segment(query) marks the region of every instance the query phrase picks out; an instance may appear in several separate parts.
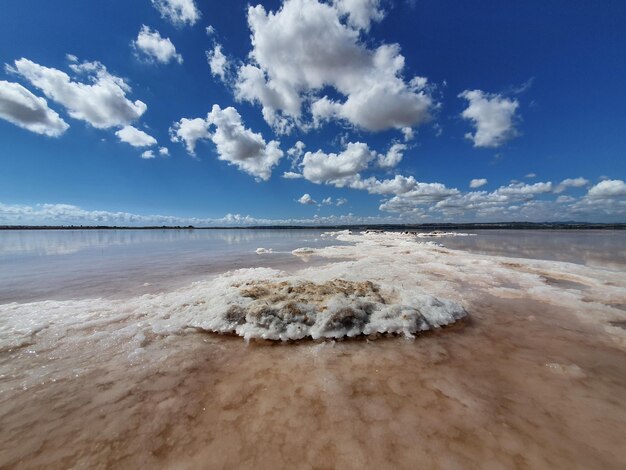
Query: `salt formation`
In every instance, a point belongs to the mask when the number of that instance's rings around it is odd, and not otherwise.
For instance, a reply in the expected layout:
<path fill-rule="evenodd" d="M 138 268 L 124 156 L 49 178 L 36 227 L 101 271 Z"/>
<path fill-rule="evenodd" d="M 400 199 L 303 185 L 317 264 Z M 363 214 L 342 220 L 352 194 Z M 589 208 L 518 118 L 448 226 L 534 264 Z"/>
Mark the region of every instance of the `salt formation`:
<path fill-rule="evenodd" d="M 235 333 L 246 338 L 258 338 L 276 340 L 294 340 L 310 337 L 314 339 L 350 337 L 383 333 L 396 333 L 411 336 L 415 333 L 450 324 L 466 315 L 465 310 L 456 303 L 421 294 L 396 299 L 397 295 L 382 291 L 377 285 L 368 281 L 350 281 L 339 279 L 319 283 L 303 280 L 294 281 L 288 279 L 273 281 L 253 281 L 231 284 L 230 289 L 236 290 L 212 315 L 205 318 L 195 316 L 191 324 L 199 328 L 226 333 Z"/>

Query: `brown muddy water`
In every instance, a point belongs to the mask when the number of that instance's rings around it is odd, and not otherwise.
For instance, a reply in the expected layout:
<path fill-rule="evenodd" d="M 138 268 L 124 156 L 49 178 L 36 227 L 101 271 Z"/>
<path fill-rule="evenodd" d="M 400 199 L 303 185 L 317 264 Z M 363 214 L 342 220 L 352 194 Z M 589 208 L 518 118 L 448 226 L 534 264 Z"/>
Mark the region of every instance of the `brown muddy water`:
<path fill-rule="evenodd" d="M 161 304 L 166 315 L 153 322 L 152 313 L 103 300 L 2 305 L 0 311 L 0 336 L 6 343 L 0 350 L 0 467 L 5 468 L 532 468 L 626 468 L 626 366 L 623 329 L 613 324 L 626 321 L 626 274 L 564 263 L 524 261 L 420 245 L 413 241 L 373 238 L 356 251 L 350 246 L 320 249 L 322 256 L 353 259 L 310 268 L 302 273 L 304 279 L 322 280 L 328 277 L 372 279 L 382 285 L 388 277 L 407 290 L 421 289 L 461 303 L 469 315 L 451 326 L 419 334 L 414 340 L 399 336 L 319 341 L 268 342 L 215 334 L 173 322 L 177 313 L 165 298 L 157 297 L 150 310 Z M 37 315 L 50 315 L 50 325 L 33 325 Z M 26 325 L 6 318 L 18 313 Z M 1 335 L 25 336 L 18 343 Z M 207 288 L 200 283 L 193 292 Z M 356 241 L 345 235 L 344 243 Z"/>

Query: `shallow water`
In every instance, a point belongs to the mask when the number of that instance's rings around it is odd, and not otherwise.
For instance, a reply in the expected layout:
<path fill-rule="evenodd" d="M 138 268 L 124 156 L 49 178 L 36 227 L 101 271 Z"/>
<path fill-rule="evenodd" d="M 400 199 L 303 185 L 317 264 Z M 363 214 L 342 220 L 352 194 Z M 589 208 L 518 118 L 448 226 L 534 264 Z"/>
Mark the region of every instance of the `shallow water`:
<path fill-rule="evenodd" d="M 321 230 L 190 230 L 38 230 L 0 231 L 0 303 L 25 302 L 38 300 L 103 297 L 118 298 L 170 290 L 200 279 L 232 269 L 261 266 L 296 269 L 303 266 L 308 261 L 290 255 L 293 249 L 304 246 L 319 247 L 329 243 L 320 238 Z M 255 250 L 260 247 L 275 250 L 272 256 L 256 255 Z"/>
<path fill-rule="evenodd" d="M 119 302 L 105 299 L 0 306 L 0 325 L 17 312 L 23 323 L 11 332 L 29 339 L 19 347 L 0 348 L 0 467 L 41 468 L 505 468 L 624 468 L 626 460 L 623 438 L 626 433 L 626 330 L 618 326 L 626 321 L 626 272 L 558 262 L 535 261 L 463 252 L 394 237 L 376 236 L 362 239 L 344 235 L 342 246 L 322 248 L 315 253 L 325 261 L 295 273 L 295 277 L 320 282 L 329 278 L 372 279 L 386 290 L 393 286 L 399 294 L 419 290 L 463 304 L 470 317 L 452 326 L 420 335 L 414 341 L 400 336 L 317 342 L 307 340 L 293 343 L 245 342 L 239 337 L 216 335 L 202 330 L 202 315 L 187 309 L 214 284 L 200 283 L 171 294 Z M 49 325 L 37 325 L 37 317 L 48 315 Z M 436 240 L 445 245 L 462 237 Z M 338 245 L 334 237 L 326 245 Z"/>
<path fill-rule="evenodd" d="M 467 237 L 457 237 L 445 239 L 444 245 L 450 248 L 465 250 L 475 253 L 524 258 L 561 261 L 576 263 L 608 269 L 626 270 L 626 230 L 478 230 L 469 232 L 477 236 Z"/>

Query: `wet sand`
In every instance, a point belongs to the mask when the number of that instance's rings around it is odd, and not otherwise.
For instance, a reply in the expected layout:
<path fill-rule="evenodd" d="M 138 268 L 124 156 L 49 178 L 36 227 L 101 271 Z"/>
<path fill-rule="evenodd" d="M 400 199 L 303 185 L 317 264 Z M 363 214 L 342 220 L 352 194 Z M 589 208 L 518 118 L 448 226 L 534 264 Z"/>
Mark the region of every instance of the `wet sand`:
<path fill-rule="evenodd" d="M 583 468 L 625 468 L 626 456 L 623 438 L 626 433 L 626 355 L 618 322 L 626 294 L 623 275 L 564 264 L 539 265 L 430 247 L 427 254 L 416 248 L 406 266 L 429 270 L 419 282 L 462 301 L 470 317 L 448 328 L 422 334 L 413 340 L 399 336 L 319 342 L 307 340 L 292 343 L 251 341 L 194 330 L 175 335 L 157 334 L 143 338 L 141 354 L 129 354 L 128 337 L 114 333 L 132 326 L 127 318 L 73 329 L 57 341 L 52 337 L 0 353 L 0 463 L 3 468 Z M 399 244 L 377 258 L 377 269 L 392 271 L 391 262 L 407 245 Z"/>

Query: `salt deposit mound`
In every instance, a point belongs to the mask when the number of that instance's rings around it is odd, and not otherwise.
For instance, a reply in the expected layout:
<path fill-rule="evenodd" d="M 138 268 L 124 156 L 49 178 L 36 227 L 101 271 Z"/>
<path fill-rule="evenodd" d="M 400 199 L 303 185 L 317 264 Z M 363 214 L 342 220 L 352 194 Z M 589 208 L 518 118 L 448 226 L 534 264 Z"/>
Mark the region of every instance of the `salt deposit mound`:
<path fill-rule="evenodd" d="M 209 331 L 224 333 L 235 333 L 248 339 L 255 338 L 274 340 L 296 340 L 309 337 L 314 339 L 352 337 L 359 335 L 392 334 L 403 334 L 409 337 L 418 332 L 447 325 L 465 316 L 466 312 L 459 304 L 446 300 L 441 300 L 427 294 L 413 294 L 406 303 L 392 293 L 383 291 L 375 284 L 369 281 L 353 281 L 338 279 L 319 283 L 303 280 L 289 280 L 235 282 L 225 289 L 223 302 L 212 302 L 212 312 L 194 318 L 189 325 Z"/>

